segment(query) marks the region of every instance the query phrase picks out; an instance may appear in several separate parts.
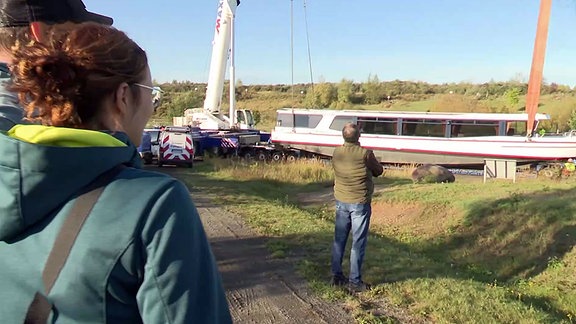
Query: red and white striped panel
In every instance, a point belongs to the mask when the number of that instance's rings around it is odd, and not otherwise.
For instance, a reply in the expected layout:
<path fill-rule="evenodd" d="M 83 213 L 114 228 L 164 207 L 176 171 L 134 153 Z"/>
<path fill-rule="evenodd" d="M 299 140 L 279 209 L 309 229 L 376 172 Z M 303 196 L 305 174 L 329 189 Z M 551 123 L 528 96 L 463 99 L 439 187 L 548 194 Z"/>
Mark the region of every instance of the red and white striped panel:
<path fill-rule="evenodd" d="M 194 159 L 194 150 L 193 143 L 191 137 L 186 136 L 185 141 L 185 146 L 183 150 L 179 147 L 171 147 L 170 140 L 170 135 L 167 135 L 163 140 L 160 146 L 160 152 L 163 160 L 178 160 L 182 161 Z M 181 149 L 181 152 L 174 152 L 173 149 Z"/>

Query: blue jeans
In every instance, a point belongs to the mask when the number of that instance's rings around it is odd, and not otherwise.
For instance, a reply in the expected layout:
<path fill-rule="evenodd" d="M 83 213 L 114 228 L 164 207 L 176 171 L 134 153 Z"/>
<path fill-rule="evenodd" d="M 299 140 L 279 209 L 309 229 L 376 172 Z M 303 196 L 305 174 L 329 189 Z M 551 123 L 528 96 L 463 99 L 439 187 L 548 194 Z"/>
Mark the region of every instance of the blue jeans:
<path fill-rule="evenodd" d="M 333 276 L 342 276 L 342 262 L 349 233 L 352 232 L 352 245 L 350 255 L 350 270 L 349 281 L 353 284 L 359 284 L 362 282 L 361 275 L 361 269 L 365 253 L 368 236 L 369 225 L 371 213 L 371 203 L 361 203 L 355 204 L 336 201 L 336 208 L 335 231 L 334 240 L 332 248 L 332 253 L 331 268 Z"/>

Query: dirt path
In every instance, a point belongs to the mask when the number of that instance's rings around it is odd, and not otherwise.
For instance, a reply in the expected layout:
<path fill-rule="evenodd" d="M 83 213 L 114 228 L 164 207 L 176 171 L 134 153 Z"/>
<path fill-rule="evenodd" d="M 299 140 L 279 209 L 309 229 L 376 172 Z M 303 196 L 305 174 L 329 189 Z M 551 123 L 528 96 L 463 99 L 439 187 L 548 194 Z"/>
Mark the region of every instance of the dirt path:
<path fill-rule="evenodd" d="M 265 246 L 266 240 L 256 235 L 245 225 L 240 217 L 230 213 L 211 203 L 210 198 L 198 192 L 192 192 L 193 198 L 200 213 L 206 231 L 208 235 L 222 275 L 233 318 L 235 323 L 353 323 L 353 319 L 338 305 L 328 303 L 313 295 L 306 286 L 306 282 L 295 274 L 294 260 L 286 259 L 275 259 L 271 258 Z"/>

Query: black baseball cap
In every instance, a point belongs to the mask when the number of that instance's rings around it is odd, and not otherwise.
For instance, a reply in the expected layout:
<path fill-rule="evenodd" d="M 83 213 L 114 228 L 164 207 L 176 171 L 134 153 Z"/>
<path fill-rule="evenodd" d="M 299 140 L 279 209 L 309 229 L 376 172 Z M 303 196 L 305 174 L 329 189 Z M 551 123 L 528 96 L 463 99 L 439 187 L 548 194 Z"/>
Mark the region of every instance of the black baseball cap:
<path fill-rule="evenodd" d="M 3 0 L 0 5 L 0 27 L 11 27 L 26 26 L 33 22 L 43 22 L 51 24 L 68 22 L 68 21 L 77 23 L 86 22 L 95 22 L 107 25 L 113 25 L 113 18 L 87 11 L 82 0 Z"/>

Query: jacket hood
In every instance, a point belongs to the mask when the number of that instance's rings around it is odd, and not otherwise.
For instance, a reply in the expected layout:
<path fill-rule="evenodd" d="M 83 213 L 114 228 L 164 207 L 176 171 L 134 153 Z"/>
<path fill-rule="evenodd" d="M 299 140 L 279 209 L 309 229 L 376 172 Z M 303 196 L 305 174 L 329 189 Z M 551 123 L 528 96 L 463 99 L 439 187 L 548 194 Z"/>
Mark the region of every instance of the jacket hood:
<path fill-rule="evenodd" d="M 0 133 L 0 241 L 8 241 L 50 215 L 101 174 L 119 164 L 140 168 L 140 159 L 134 146 L 125 133 L 118 132 L 112 133 L 35 125 L 17 125 L 7 133 Z"/>
<path fill-rule="evenodd" d="M 5 131 L 9 129 L 22 120 L 24 113 L 19 105 L 17 96 L 13 93 L 7 90 L 7 86 L 11 80 L 8 79 L 0 79 L 0 129 Z"/>

